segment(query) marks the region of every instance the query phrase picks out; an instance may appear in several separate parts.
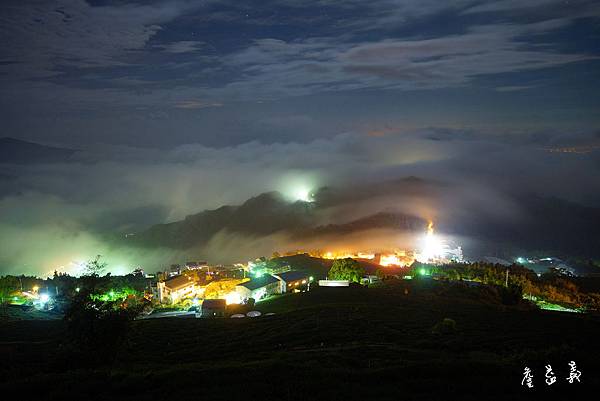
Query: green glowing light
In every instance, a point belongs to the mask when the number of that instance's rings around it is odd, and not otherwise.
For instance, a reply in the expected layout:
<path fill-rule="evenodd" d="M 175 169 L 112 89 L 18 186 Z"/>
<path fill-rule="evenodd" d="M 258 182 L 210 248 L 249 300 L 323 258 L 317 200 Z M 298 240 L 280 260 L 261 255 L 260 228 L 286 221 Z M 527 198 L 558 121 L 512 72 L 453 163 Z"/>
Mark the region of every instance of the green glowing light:
<path fill-rule="evenodd" d="M 552 311 L 566 312 L 577 313 L 581 313 L 581 310 L 576 309 L 572 308 L 567 308 L 560 305 L 541 300 L 539 300 L 535 302 L 536 304 L 540 309 Z"/>
<path fill-rule="evenodd" d="M 136 296 L 140 294 L 138 292 L 130 288 L 123 288 L 119 290 L 111 290 L 107 293 L 101 294 L 93 294 L 89 297 L 94 300 L 99 300 L 105 302 L 112 301 L 123 300 L 130 296 Z"/>
<path fill-rule="evenodd" d="M 427 273 L 426 269 L 422 268 L 419 270 L 419 274 L 422 275 L 426 275 Z"/>
<path fill-rule="evenodd" d="M 312 281 L 310 282 L 314 281 L 314 277 L 312 276 L 310 276 L 309 279 L 309 281 Z"/>

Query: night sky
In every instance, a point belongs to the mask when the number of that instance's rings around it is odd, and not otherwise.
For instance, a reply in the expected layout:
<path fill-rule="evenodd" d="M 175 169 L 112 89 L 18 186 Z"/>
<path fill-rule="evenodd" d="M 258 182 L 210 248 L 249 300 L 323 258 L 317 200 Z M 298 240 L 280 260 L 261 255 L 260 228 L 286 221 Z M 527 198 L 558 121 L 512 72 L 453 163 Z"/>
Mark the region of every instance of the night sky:
<path fill-rule="evenodd" d="M 413 175 L 469 187 L 494 209 L 507 191 L 525 190 L 600 207 L 600 3 L 594 0 L 464 1 L 402 0 L 157 1 L 3 0 L 0 5 L 0 118 L 3 136 L 53 146 L 79 150 L 75 159 L 64 163 L 2 164 L 3 189 L 0 195 L 0 234 L 9 245 L 0 261 L 0 269 L 11 270 L 16 263 L 34 270 L 41 257 L 22 262 L 23 255 L 33 253 L 21 244 L 41 243 L 61 254 L 99 247 L 98 232 L 119 231 L 175 220 L 208 208 L 237 203 L 265 191 L 277 190 L 292 196 L 298 187 L 347 186 Z M 64 252 L 60 239 L 66 237 L 72 248 Z"/>

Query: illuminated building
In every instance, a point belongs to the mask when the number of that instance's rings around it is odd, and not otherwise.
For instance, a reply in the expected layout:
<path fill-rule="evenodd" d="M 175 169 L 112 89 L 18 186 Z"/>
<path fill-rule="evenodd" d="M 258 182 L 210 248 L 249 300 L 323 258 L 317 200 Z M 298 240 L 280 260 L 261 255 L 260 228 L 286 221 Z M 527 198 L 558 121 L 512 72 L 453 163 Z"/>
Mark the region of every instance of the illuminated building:
<path fill-rule="evenodd" d="M 161 303 L 167 303 L 165 302 L 175 303 L 181 299 L 190 298 L 196 295 L 201 289 L 195 282 L 193 279 L 185 275 L 181 275 L 165 281 L 157 283 L 158 298 Z"/>
<path fill-rule="evenodd" d="M 265 274 L 260 277 L 254 278 L 249 281 L 237 285 L 235 289 L 242 302 L 245 302 L 251 298 L 258 301 L 271 295 L 282 293 L 281 288 L 280 280 L 273 276 L 268 274 Z"/>
<path fill-rule="evenodd" d="M 302 290 L 307 288 L 310 282 L 310 278 L 308 273 L 303 272 L 299 271 L 289 271 L 274 275 L 280 281 L 280 292 L 283 293 L 288 292 L 292 292 L 298 290 Z"/>

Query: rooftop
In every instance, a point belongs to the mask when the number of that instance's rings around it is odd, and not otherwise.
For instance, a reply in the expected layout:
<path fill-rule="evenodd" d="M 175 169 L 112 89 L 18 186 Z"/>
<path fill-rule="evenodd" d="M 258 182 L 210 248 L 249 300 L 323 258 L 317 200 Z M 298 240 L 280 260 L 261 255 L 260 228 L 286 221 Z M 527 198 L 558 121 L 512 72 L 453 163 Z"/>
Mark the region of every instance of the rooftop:
<path fill-rule="evenodd" d="M 205 299 L 202 303 L 202 307 L 203 309 L 208 308 L 226 308 L 226 300 L 224 299 Z"/>
<path fill-rule="evenodd" d="M 194 284 L 194 281 L 192 279 L 185 275 L 180 275 L 165 281 L 165 286 L 167 287 L 171 290 L 177 290 Z"/>
<path fill-rule="evenodd" d="M 246 288 L 252 291 L 265 286 L 279 281 L 278 279 L 270 275 L 266 274 L 259 278 L 254 278 L 250 281 L 243 283 L 237 285 L 241 286 Z"/>
<path fill-rule="evenodd" d="M 286 282 L 295 281 L 299 280 L 306 279 L 309 277 L 309 273 L 302 271 L 288 271 L 276 275 Z"/>

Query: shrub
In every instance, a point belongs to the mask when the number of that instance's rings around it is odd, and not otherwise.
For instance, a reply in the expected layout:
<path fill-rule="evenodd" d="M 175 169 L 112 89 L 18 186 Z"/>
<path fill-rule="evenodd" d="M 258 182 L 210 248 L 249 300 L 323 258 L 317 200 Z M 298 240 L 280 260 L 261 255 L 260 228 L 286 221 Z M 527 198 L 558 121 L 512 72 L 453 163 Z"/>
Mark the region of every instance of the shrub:
<path fill-rule="evenodd" d="M 432 334 L 437 335 L 443 335 L 452 334 L 456 332 L 457 330 L 456 326 L 456 322 L 452 319 L 448 318 L 444 318 L 441 322 L 439 322 L 434 326 L 432 330 Z"/>
<path fill-rule="evenodd" d="M 134 297 L 129 297 L 125 299 L 104 301 L 98 298 L 91 298 L 89 291 L 83 291 L 71 299 L 63 318 L 67 324 L 67 345 L 71 347 L 74 358 L 85 365 L 109 363 L 114 359 L 121 344 L 126 337 L 131 323 L 144 309 L 149 302 L 144 299 L 138 299 Z"/>

